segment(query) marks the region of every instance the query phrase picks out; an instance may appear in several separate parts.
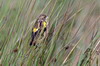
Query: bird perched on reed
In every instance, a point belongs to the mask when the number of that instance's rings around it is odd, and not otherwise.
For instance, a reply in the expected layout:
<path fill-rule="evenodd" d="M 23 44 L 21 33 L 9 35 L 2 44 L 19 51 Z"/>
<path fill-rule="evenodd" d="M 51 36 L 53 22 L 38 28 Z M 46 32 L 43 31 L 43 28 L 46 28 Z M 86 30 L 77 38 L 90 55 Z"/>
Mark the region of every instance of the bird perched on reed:
<path fill-rule="evenodd" d="M 30 46 L 32 45 L 36 45 L 33 43 L 35 42 L 34 39 L 36 39 L 37 35 L 38 37 L 43 30 L 43 34 L 46 35 L 48 34 L 48 20 L 47 22 L 48 18 L 45 14 L 41 14 L 37 19 L 35 25 L 32 29 L 32 33 L 31 37 Z"/>

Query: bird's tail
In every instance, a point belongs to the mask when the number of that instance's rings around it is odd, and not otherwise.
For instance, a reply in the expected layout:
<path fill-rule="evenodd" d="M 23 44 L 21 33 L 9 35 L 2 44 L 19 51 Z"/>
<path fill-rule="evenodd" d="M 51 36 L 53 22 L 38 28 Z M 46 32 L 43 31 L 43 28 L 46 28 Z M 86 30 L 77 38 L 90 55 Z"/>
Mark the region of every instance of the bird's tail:
<path fill-rule="evenodd" d="M 30 47 L 31 46 L 34 40 L 33 37 L 30 43 Z"/>

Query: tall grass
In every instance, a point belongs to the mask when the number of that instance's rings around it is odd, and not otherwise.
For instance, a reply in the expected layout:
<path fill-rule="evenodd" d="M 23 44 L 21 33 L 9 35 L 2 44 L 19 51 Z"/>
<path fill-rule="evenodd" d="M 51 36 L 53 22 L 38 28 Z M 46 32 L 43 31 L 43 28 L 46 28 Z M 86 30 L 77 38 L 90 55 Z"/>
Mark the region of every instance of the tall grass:
<path fill-rule="evenodd" d="M 0 0 L 0 66 L 100 66 L 100 4 L 99 6 L 100 2 L 99 0 Z M 32 27 L 34 26 L 36 20 L 40 14 L 46 14 L 49 18 L 48 23 L 49 21 L 49 32 L 47 38 L 43 38 L 40 34 L 39 37 L 37 40 L 37 49 L 36 46 L 32 46 L 30 47 L 29 45 L 31 38 Z"/>

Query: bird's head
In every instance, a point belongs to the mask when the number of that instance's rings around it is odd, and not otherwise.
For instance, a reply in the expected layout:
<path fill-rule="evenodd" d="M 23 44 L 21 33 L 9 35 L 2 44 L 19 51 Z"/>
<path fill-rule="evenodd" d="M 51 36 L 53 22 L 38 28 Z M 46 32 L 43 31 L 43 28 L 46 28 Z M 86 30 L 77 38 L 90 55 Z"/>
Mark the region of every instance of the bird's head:
<path fill-rule="evenodd" d="M 44 14 L 41 14 L 38 18 L 38 22 L 41 22 L 46 21 L 48 17 Z"/>

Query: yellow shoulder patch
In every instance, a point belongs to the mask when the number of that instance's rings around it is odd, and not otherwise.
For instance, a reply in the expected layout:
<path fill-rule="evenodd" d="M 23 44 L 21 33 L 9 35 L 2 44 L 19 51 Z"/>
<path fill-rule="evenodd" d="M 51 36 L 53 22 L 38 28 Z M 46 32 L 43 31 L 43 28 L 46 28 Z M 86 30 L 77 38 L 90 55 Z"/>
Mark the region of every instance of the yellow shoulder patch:
<path fill-rule="evenodd" d="M 47 25 L 48 24 L 44 21 L 43 23 L 43 27 L 46 27 Z"/>
<path fill-rule="evenodd" d="M 39 31 L 38 30 L 38 28 L 33 28 L 33 32 Z"/>

